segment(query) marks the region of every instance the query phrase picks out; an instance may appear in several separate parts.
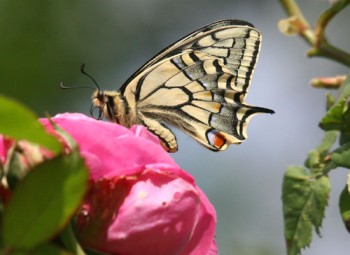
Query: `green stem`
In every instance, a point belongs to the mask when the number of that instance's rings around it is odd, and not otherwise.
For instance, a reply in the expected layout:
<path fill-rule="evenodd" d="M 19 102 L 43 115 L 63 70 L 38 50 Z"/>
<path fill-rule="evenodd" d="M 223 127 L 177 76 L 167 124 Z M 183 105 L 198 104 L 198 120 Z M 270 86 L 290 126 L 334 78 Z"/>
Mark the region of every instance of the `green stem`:
<path fill-rule="evenodd" d="M 308 56 L 312 57 L 317 56 L 324 57 L 332 60 L 350 67 L 350 54 L 330 44 L 326 41 L 323 41 L 319 46 L 318 48 L 313 47 L 308 53 Z"/>
<path fill-rule="evenodd" d="M 306 27 L 310 27 L 310 26 L 304 16 L 296 2 L 293 0 L 280 0 L 281 3 L 284 8 L 289 16 L 293 16 L 298 17 L 298 18 Z"/>
<path fill-rule="evenodd" d="M 308 54 L 309 57 L 319 56 L 328 58 L 332 60 L 350 67 L 350 54 L 330 44 L 326 39 L 324 33 L 325 28 L 332 18 L 349 4 L 350 0 L 340 0 L 322 14 L 319 18 L 316 26 L 315 31 L 312 30 L 295 0 L 280 0 L 281 3 L 288 15 L 297 18 L 300 24 L 299 33 L 306 42 L 312 47 Z"/>
<path fill-rule="evenodd" d="M 86 254 L 83 250 L 79 244 L 76 239 L 72 228 L 71 223 L 69 223 L 63 230 L 60 235 L 60 237 L 66 249 L 75 255 L 84 255 Z"/>
<path fill-rule="evenodd" d="M 290 17 L 294 17 L 297 18 L 298 22 L 298 28 L 299 26 L 298 33 L 303 37 L 301 38 L 305 39 L 308 44 L 313 45 L 315 39 L 314 38 L 314 34 L 310 26 L 299 7 L 295 1 L 293 0 L 280 0 L 281 3 L 287 13 Z"/>
<path fill-rule="evenodd" d="M 338 48 L 326 42 L 324 42 L 320 47 L 320 56 L 326 57 L 333 60 L 343 64 L 349 67 L 350 67 L 350 55 L 349 53 Z"/>
<path fill-rule="evenodd" d="M 323 40 L 326 26 L 327 26 L 330 21 L 342 10 L 350 3 L 350 0 L 339 0 L 328 9 L 320 15 L 320 16 L 316 24 L 315 30 L 315 34 L 318 39 Z"/>

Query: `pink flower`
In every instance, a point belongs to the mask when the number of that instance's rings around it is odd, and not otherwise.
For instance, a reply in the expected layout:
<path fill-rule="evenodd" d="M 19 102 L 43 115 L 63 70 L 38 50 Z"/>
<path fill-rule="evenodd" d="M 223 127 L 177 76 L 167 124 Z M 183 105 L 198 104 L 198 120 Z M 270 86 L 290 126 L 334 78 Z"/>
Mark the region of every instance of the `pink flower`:
<path fill-rule="evenodd" d="M 170 254 L 212 255 L 217 254 L 216 244 L 214 239 L 216 220 L 215 210 L 203 192 L 196 186 L 192 176 L 180 169 L 165 150 L 160 146 L 158 138 L 148 132 L 144 127 L 135 126 L 130 129 L 111 123 L 95 120 L 80 114 L 62 114 L 51 118 L 54 122 L 73 137 L 77 143 L 90 171 L 90 187 L 82 206 L 77 215 L 76 228 L 79 239 L 84 247 L 110 254 L 126 255 L 141 254 L 145 255 Z M 54 131 L 47 119 L 40 120 L 49 130 Z"/>
<path fill-rule="evenodd" d="M 3 135 L 0 135 L 0 162 L 3 166 L 5 163 L 7 158 L 7 154 L 10 149 L 13 145 L 14 144 L 13 140 L 5 138 Z"/>

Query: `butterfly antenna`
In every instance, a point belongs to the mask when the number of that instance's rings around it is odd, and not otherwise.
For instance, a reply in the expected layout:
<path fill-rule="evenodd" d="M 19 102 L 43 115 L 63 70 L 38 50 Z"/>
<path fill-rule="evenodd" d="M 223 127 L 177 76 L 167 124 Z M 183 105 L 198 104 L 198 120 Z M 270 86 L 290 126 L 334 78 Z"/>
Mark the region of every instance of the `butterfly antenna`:
<path fill-rule="evenodd" d="M 87 88 L 95 90 L 96 89 L 95 87 L 85 86 L 66 86 L 62 81 L 60 84 L 61 89 L 67 89 L 82 88 Z"/>
<path fill-rule="evenodd" d="M 80 69 L 81 73 L 85 75 L 91 79 L 94 83 L 96 86 L 99 92 L 100 91 L 101 91 L 100 87 L 97 82 L 90 74 L 86 73 L 85 68 L 85 64 L 82 64 Z"/>

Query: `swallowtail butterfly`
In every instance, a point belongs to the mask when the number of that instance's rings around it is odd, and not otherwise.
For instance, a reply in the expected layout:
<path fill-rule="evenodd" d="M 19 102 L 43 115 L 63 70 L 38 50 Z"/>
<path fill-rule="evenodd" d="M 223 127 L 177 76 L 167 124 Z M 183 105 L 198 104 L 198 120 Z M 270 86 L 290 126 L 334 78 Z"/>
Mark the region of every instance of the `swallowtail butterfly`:
<path fill-rule="evenodd" d="M 99 117 L 106 117 L 111 121 L 129 127 L 135 124 L 140 124 L 159 137 L 165 149 L 170 152 L 175 152 L 178 148 L 176 137 L 166 125 L 176 127 L 192 137 L 201 144 L 214 151 L 223 151 L 231 144 L 239 144 L 245 140 L 247 136 L 246 131 L 248 122 L 253 115 L 259 113 L 275 113 L 272 110 L 247 104 L 244 99 L 247 94 L 251 80 L 258 58 L 261 41 L 261 34 L 253 25 L 247 22 L 238 20 L 223 20 L 208 25 L 193 32 L 166 48 L 150 60 L 133 74 L 124 84 L 119 91 L 103 91 L 99 89 L 92 94 L 92 109 L 99 109 Z"/>

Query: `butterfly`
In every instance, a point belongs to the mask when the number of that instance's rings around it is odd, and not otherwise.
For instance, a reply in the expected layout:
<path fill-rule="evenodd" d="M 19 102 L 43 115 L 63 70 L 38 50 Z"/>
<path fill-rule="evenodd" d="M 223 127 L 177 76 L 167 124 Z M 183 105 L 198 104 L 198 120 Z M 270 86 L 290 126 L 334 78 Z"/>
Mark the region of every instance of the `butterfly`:
<path fill-rule="evenodd" d="M 111 121 L 129 127 L 136 124 L 144 125 L 150 131 L 158 136 L 164 148 L 171 153 L 178 150 L 177 140 L 174 134 L 167 125 L 178 128 L 212 151 L 223 151 L 231 144 L 239 144 L 246 139 L 247 124 L 253 115 L 260 113 L 275 113 L 272 110 L 247 104 L 244 100 L 247 94 L 253 73 L 258 59 L 261 41 L 261 34 L 252 24 L 239 20 L 222 20 L 203 27 L 191 33 L 164 49 L 135 72 L 122 86 L 119 91 L 102 91 L 99 87 L 92 95 L 92 112 L 98 109 L 99 114 L 98 118 L 106 117 Z"/>

